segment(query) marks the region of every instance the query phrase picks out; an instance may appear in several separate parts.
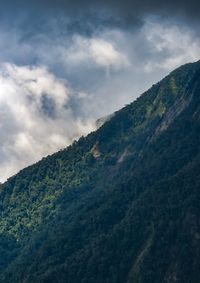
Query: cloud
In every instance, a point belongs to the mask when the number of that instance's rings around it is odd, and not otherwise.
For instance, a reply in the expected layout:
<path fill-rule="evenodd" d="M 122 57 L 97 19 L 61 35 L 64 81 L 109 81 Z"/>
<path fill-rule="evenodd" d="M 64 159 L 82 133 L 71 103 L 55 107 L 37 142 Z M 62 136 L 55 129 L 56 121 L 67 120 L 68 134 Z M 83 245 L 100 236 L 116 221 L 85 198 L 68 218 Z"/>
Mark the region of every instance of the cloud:
<path fill-rule="evenodd" d="M 128 60 L 125 55 L 114 47 L 112 43 L 102 38 L 95 37 L 93 38 L 88 38 L 77 35 L 73 37 L 73 40 L 69 48 L 65 50 L 64 56 L 67 64 L 79 65 L 83 63 L 95 64 L 100 67 L 116 70 L 127 67 L 129 64 Z"/>
<path fill-rule="evenodd" d="M 200 56 L 200 39 L 193 34 L 188 28 L 184 27 L 180 27 L 167 24 L 162 24 L 158 22 L 152 21 L 148 21 L 146 25 L 143 28 L 143 32 L 147 41 L 147 45 L 151 51 L 152 54 L 146 63 L 144 70 L 148 72 L 152 72 L 156 70 L 162 69 L 171 70 L 187 62 L 193 62 L 199 60 Z"/>
<path fill-rule="evenodd" d="M 90 35 L 98 29 L 106 28 L 121 28 L 126 30 L 130 28 L 139 28 L 148 16 L 153 15 L 161 16 L 164 20 L 167 18 L 176 22 L 181 21 L 190 25 L 194 25 L 199 32 L 200 4 L 198 0 L 170 0 L 166 1 L 154 0 L 126 0 L 122 1 L 118 0 L 85 0 L 84 3 L 80 0 L 37 0 L 31 1 L 19 0 L 9 1 L 0 1 L 1 5 L 0 18 L 8 24 L 16 27 L 17 24 L 22 25 L 28 35 L 46 30 L 47 31 L 49 27 L 47 23 L 50 19 L 62 22 L 63 29 L 57 31 L 61 34 L 65 29 L 68 34 L 73 33 L 77 33 Z"/>
<path fill-rule="evenodd" d="M 75 139 L 87 133 L 93 129 L 92 123 L 88 120 L 83 121 L 78 118 L 74 117 L 72 110 L 68 107 L 69 99 L 73 92 L 64 81 L 57 78 L 52 74 L 43 66 L 17 66 L 9 63 L 1 65 L 0 78 L 0 137 L 0 180 L 3 181 L 9 176 L 15 173 L 20 169 L 38 160 L 42 157 L 68 145 Z"/>

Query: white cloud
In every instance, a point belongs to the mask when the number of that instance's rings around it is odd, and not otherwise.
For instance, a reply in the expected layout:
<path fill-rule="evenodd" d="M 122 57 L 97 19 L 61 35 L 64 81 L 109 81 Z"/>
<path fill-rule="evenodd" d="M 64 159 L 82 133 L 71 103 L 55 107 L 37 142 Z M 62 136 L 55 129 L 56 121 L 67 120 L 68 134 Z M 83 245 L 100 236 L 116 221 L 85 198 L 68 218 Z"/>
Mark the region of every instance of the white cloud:
<path fill-rule="evenodd" d="M 145 71 L 149 72 L 153 72 L 157 69 L 162 69 L 171 70 L 187 62 L 193 62 L 199 60 L 200 56 L 200 42 L 199 38 L 195 38 L 191 31 L 184 27 L 175 26 L 171 25 L 162 24 L 158 22 L 152 21 L 147 21 L 143 29 L 144 35 L 146 39 L 148 45 L 151 49 L 151 52 L 158 56 L 153 61 L 150 57 L 145 66 Z"/>
<path fill-rule="evenodd" d="M 68 87 L 64 81 L 57 78 L 52 74 L 43 66 L 38 67 L 34 66 L 18 66 L 10 64 L 1 65 L 0 78 L 0 159 L 0 181 L 4 181 L 6 178 L 15 173 L 20 169 L 38 160 L 42 157 L 68 145 L 76 138 L 87 133 L 93 129 L 93 124 L 89 121 L 84 121 L 73 117 L 72 111 L 68 106 L 68 102 L 73 91 Z"/>
<path fill-rule="evenodd" d="M 95 64 L 100 67 L 113 69 L 116 70 L 129 66 L 129 63 L 126 55 L 125 55 L 114 47 L 113 43 L 109 42 L 109 41 L 102 38 L 97 37 L 91 38 L 87 38 L 77 35 L 73 37 L 72 45 L 65 50 L 64 56 L 67 64 L 71 64 L 78 65 L 85 62 L 87 63 L 91 63 Z"/>

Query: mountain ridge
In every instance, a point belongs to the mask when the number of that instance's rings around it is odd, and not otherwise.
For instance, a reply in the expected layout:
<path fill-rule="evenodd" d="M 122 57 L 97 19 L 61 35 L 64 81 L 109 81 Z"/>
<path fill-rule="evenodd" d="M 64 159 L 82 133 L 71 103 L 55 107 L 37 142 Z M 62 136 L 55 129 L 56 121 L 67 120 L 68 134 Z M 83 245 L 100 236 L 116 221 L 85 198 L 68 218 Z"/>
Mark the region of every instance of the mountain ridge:
<path fill-rule="evenodd" d="M 200 157 L 199 153 L 200 129 L 200 61 L 185 65 L 172 72 L 160 82 L 153 86 L 134 102 L 116 112 L 114 116 L 96 131 L 74 143 L 66 149 L 54 154 L 23 170 L 1 186 L 0 195 L 2 216 L 0 221 L 1 233 L 0 249 L 5 256 L 0 264 L 2 282 L 75 282 L 92 283 L 96 282 L 123 283 L 171 282 L 196 283 L 200 281 L 198 269 L 200 263 L 198 238 L 200 234 L 198 220 L 199 210 L 198 206 L 200 178 L 199 171 Z M 191 254 L 193 259 L 188 263 L 187 254 Z M 98 155 L 94 155 L 94 145 Z M 166 258 L 161 257 L 163 252 Z"/>

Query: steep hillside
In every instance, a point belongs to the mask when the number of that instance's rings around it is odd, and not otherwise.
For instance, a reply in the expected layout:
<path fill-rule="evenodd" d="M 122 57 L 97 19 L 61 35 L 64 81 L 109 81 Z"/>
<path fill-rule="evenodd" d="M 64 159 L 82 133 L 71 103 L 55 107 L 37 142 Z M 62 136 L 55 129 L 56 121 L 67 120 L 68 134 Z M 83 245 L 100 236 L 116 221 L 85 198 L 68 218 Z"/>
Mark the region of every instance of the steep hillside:
<path fill-rule="evenodd" d="M 200 61 L 178 68 L 132 103 L 119 111 L 97 131 L 80 140 L 69 147 L 23 170 L 0 187 L 0 204 L 1 208 L 0 231 L 0 248 L 1 252 L 0 265 L 1 272 L 0 282 L 33 283 L 40 282 L 67 283 L 159 283 L 163 282 L 194 283 L 200 282 L 200 116 Z"/>

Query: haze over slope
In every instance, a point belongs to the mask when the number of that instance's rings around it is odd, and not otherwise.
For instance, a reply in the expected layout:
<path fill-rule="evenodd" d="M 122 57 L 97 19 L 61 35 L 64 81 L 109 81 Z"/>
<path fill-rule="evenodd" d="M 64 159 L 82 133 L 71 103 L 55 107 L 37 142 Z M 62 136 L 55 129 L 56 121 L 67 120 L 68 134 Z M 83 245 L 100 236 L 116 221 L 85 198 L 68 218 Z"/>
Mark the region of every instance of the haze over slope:
<path fill-rule="evenodd" d="M 180 67 L 150 89 L 134 102 L 119 111 L 97 131 L 80 140 L 69 147 L 42 160 L 36 164 L 25 169 L 2 185 L 0 191 L 1 208 L 0 237 L 1 260 L 0 265 L 2 282 L 30 283 L 35 282 L 106 283 L 159 283 L 163 282 L 196 283 L 200 281 L 200 243 L 199 202 L 200 196 L 200 65 L 200 61 Z"/>

